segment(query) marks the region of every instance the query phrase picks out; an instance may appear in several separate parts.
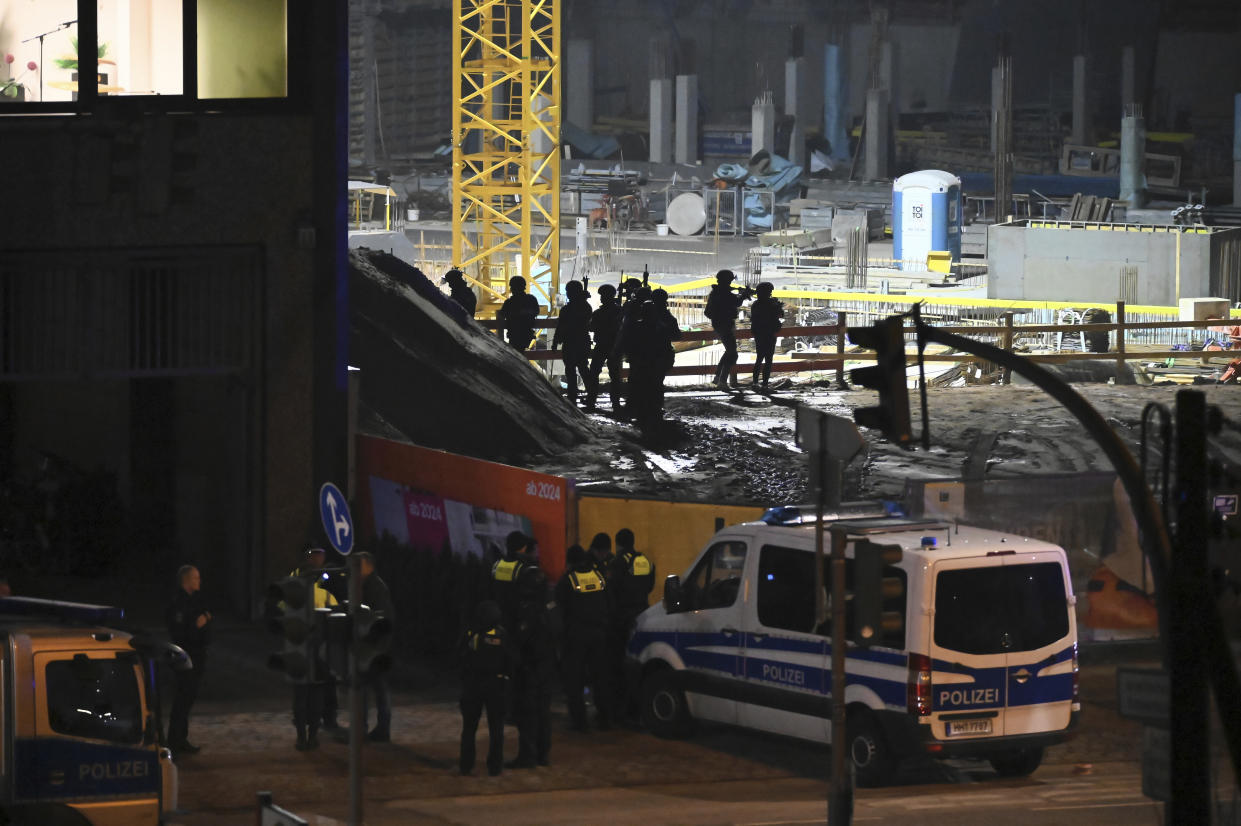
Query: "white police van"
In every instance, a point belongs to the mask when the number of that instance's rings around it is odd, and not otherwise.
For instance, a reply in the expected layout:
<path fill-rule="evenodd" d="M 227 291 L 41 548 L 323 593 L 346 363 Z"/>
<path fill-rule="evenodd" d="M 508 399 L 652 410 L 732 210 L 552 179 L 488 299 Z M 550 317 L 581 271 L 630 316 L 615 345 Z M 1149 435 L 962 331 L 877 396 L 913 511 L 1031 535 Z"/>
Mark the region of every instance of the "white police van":
<path fill-rule="evenodd" d="M 897 518 L 837 514 L 824 521 L 847 534 L 846 585 L 851 588 L 858 548 L 866 542 L 900 547 L 900 561 L 883 568 L 885 624 L 867 649 L 856 644 L 851 627 L 846 663 L 847 747 L 861 784 L 871 785 L 889 778 L 900 757 L 922 752 L 935 757 L 985 757 L 1002 776 L 1026 775 L 1038 768 L 1045 747 L 1069 738 L 1079 715 L 1076 616 L 1065 552 L 1058 546 L 1013 534 Z M 669 576 L 663 601 L 640 615 L 629 644 L 630 665 L 641 670 L 643 720 L 659 736 L 687 736 L 696 718 L 812 740 L 831 741 L 831 623 L 815 628 L 815 523 L 792 508 L 776 508 L 759 521 L 725 528 L 715 535 L 682 580 Z M 822 574 L 827 594 L 831 593 L 830 557 Z"/>

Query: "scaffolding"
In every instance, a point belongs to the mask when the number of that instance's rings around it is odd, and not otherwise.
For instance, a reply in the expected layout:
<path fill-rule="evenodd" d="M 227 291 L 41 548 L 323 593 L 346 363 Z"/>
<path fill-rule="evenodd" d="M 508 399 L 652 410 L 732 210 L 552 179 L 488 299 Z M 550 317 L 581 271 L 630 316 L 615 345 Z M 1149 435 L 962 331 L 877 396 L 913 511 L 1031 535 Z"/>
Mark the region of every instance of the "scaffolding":
<path fill-rule="evenodd" d="M 480 314 L 492 315 L 508 293 L 508 280 L 521 274 L 540 303 L 551 308 L 559 291 L 559 253 L 561 90 L 559 0 L 454 0 L 453 145 L 453 248 L 456 265 L 480 288 Z"/>

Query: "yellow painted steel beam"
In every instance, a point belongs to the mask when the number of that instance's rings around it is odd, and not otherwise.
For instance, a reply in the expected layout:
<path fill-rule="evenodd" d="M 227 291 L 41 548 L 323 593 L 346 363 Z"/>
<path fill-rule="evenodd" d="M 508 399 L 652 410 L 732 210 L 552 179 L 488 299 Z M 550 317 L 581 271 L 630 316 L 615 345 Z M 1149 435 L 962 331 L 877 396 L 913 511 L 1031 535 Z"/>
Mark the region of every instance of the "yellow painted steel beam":
<path fill-rule="evenodd" d="M 508 294 L 508 278 L 520 274 L 526 278 L 531 292 L 550 305 L 559 292 L 559 261 L 561 89 L 559 0 L 454 0 L 453 227 L 454 263 L 485 288 L 479 307 L 483 314 L 494 311 L 501 297 Z M 534 283 L 545 272 L 549 274 L 545 290 Z"/>

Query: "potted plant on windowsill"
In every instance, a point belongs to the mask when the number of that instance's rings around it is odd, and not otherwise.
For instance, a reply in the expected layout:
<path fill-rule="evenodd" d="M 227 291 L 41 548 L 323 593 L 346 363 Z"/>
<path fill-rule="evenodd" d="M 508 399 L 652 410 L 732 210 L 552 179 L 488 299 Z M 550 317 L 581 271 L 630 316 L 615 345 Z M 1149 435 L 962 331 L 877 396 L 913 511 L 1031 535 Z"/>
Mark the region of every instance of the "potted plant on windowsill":
<path fill-rule="evenodd" d="M 70 57 L 55 58 L 55 62 L 58 67 L 72 72 L 72 80 L 76 82 L 78 78 L 79 60 L 78 56 L 79 42 L 77 37 L 71 37 L 71 42 L 74 54 Z M 104 64 L 109 64 L 113 62 L 105 59 L 109 45 L 101 42 L 98 46 L 97 63 Z M 100 87 L 107 84 L 106 75 L 99 78 Z M 102 73 L 102 69 L 98 70 Z"/>
<path fill-rule="evenodd" d="M 38 71 L 38 67 L 35 61 L 29 61 L 26 65 L 26 71 L 16 77 L 12 77 L 12 65 L 15 61 L 14 55 L 6 52 L 4 59 L 6 74 L 6 78 L 0 81 L 0 101 L 24 101 L 26 88 L 21 79 L 28 72 Z"/>

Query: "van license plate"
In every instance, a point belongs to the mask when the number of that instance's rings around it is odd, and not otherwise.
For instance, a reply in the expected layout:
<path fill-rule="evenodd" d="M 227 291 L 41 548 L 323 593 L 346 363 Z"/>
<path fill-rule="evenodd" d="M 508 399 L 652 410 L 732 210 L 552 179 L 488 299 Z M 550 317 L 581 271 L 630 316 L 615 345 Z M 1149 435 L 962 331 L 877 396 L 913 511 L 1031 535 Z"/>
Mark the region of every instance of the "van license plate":
<path fill-rule="evenodd" d="M 977 719 L 975 720 L 966 720 L 950 722 L 946 723 L 947 736 L 992 734 L 992 719 Z"/>

